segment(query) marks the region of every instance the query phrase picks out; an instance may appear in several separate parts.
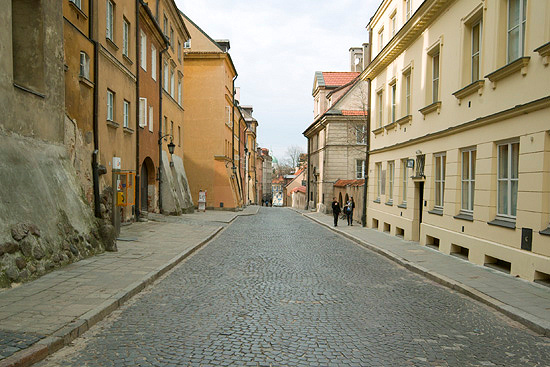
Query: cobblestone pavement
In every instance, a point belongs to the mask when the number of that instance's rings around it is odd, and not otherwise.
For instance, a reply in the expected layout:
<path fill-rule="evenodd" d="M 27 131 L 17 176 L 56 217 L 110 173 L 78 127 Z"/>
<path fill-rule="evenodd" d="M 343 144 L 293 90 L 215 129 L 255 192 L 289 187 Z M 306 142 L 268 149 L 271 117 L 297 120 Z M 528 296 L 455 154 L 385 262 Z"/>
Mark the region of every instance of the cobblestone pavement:
<path fill-rule="evenodd" d="M 487 307 L 414 274 L 383 258 L 350 242 L 291 211 L 275 208 L 261 208 L 259 215 L 239 218 L 213 241 L 130 302 L 74 342 L 73 346 L 62 349 L 38 366 L 198 366 L 203 365 L 292 366 L 550 366 L 550 341 L 505 318 Z"/>

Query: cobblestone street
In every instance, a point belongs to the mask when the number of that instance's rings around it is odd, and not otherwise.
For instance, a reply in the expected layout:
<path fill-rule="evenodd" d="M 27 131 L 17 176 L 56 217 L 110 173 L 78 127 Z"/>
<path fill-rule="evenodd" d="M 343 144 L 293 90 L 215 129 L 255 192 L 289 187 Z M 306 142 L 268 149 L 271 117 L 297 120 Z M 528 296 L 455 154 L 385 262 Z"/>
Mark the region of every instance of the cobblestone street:
<path fill-rule="evenodd" d="M 37 365 L 42 366 L 202 366 L 217 365 L 276 366 L 550 366 L 550 340 L 534 333 L 485 306 L 417 275 L 287 209 L 262 207 L 258 215 L 239 218 L 202 249 L 75 341 Z"/>

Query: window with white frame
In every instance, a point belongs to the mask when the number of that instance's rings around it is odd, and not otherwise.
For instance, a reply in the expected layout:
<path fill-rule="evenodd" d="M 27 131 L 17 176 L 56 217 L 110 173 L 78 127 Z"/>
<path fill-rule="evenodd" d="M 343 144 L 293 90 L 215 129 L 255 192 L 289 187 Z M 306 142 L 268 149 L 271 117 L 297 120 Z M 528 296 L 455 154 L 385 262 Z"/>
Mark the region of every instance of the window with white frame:
<path fill-rule="evenodd" d="M 157 68 L 156 64 L 157 56 L 157 52 L 156 48 L 152 43 L 151 48 L 151 73 L 152 79 L 156 81 L 157 79 Z"/>
<path fill-rule="evenodd" d="M 145 70 L 147 70 L 147 37 L 143 30 L 140 30 L 140 38 L 141 42 L 140 49 L 140 66 Z"/>
<path fill-rule="evenodd" d="M 147 124 L 147 98 L 141 97 L 139 99 L 139 115 L 140 113 L 139 120 L 139 126 L 144 128 Z"/>
<path fill-rule="evenodd" d="M 411 113 L 411 72 L 409 71 L 405 76 L 405 108 L 406 116 L 410 115 Z"/>
<path fill-rule="evenodd" d="M 498 198 L 497 205 L 497 214 L 500 216 L 512 219 L 516 218 L 517 204 L 518 184 L 519 178 L 518 174 L 519 154 L 519 141 L 498 144 L 497 151 L 497 159 L 498 163 L 497 172 L 497 194 Z"/>
<path fill-rule="evenodd" d="M 178 79 L 177 96 L 178 104 L 181 105 L 182 105 L 182 77 L 181 73 L 178 73 Z"/>
<path fill-rule="evenodd" d="M 474 208 L 475 179 L 476 155 L 476 148 L 470 148 L 468 149 L 462 150 L 461 154 L 462 158 L 461 188 L 461 211 L 469 213 L 472 213 Z"/>
<path fill-rule="evenodd" d="M 511 62 L 523 56 L 524 52 L 525 35 L 526 15 L 527 0 L 508 0 L 508 15 L 507 38 L 507 45 L 508 49 L 507 56 L 507 61 Z"/>
<path fill-rule="evenodd" d="M 113 41 L 114 31 L 114 4 L 111 0 L 107 0 L 106 15 L 106 38 L 112 41 Z"/>
<path fill-rule="evenodd" d="M 390 22 L 391 30 L 390 28 L 391 36 L 391 37 L 395 36 L 396 30 L 396 25 L 397 27 L 396 20 L 396 13 L 394 12 L 390 17 Z"/>
<path fill-rule="evenodd" d="M 472 36 L 471 47 L 471 81 L 474 82 L 480 79 L 480 51 L 481 39 L 482 25 L 481 20 L 474 24 L 471 29 Z"/>
<path fill-rule="evenodd" d="M 226 117 L 226 124 L 230 126 L 231 124 L 231 108 L 228 106 L 225 107 Z"/>
<path fill-rule="evenodd" d="M 383 49 L 384 45 L 384 28 L 382 27 L 379 32 L 378 36 L 379 44 L 379 51 L 381 51 Z"/>
<path fill-rule="evenodd" d="M 366 125 L 362 123 L 361 123 L 355 126 L 356 137 L 356 140 L 357 144 L 364 144 L 366 143 L 367 133 Z"/>
<path fill-rule="evenodd" d="M 392 123 L 396 121 L 396 84 L 395 82 L 390 86 L 391 90 L 391 121 Z"/>
<path fill-rule="evenodd" d="M 365 178 L 365 160 L 358 160 L 360 159 L 356 160 L 356 177 L 357 179 L 361 179 Z"/>
<path fill-rule="evenodd" d="M 149 106 L 149 116 L 148 121 L 149 131 L 152 132 L 154 131 L 154 111 L 153 106 Z"/>
<path fill-rule="evenodd" d="M 130 102 L 124 100 L 123 105 L 123 127 L 128 128 L 129 128 L 129 124 L 130 106 Z"/>
<path fill-rule="evenodd" d="M 191 39 L 187 39 L 189 40 L 185 41 L 183 47 L 189 49 L 187 48 L 191 48 Z"/>
<path fill-rule="evenodd" d="M 435 208 L 442 208 L 444 204 L 445 177 L 446 155 L 445 153 L 441 153 L 434 155 L 435 163 Z"/>
<path fill-rule="evenodd" d="M 114 94 L 112 91 L 108 90 L 107 91 L 107 120 L 109 121 L 113 121 L 114 119 Z"/>
<path fill-rule="evenodd" d="M 124 18 L 123 25 L 123 46 L 122 51 L 124 56 L 128 57 L 129 55 L 129 30 L 130 26 L 129 22 L 125 19 Z"/>
<path fill-rule="evenodd" d="M 406 20 L 410 19 L 411 15 L 411 0 L 405 0 L 405 7 L 404 5 L 405 11 L 405 18 Z"/>
<path fill-rule="evenodd" d="M 170 95 L 173 99 L 175 96 L 175 76 L 174 69 L 172 66 L 170 69 Z"/>
<path fill-rule="evenodd" d="M 403 159 L 401 162 L 402 167 L 401 172 L 402 170 L 402 178 L 401 176 L 402 182 L 402 199 L 401 203 L 406 206 L 407 200 L 407 195 L 408 175 L 408 170 L 407 165 L 408 159 Z"/>
<path fill-rule="evenodd" d="M 169 87 L 169 74 L 168 63 L 166 60 L 164 63 L 163 75 L 164 73 L 164 88 L 168 93 Z"/>
<path fill-rule="evenodd" d="M 81 0 L 68 0 L 72 3 L 77 7 L 80 9 L 81 9 Z"/>
<path fill-rule="evenodd" d="M 432 61 L 432 102 L 436 102 L 439 101 L 439 86 L 440 64 L 440 55 L 439 50 L 438 50 L 431 55 Z"/>
<path fill-rule="evenodd" d="M 80 70 L 79 75 L 84 78 L 89 79 L 89 69 L 90 59 L 86 52 L 82 51 L 80 53 Z"/>
<path fill-rule="evenodd" d="M 377 93 L 378 117 L 378 127 L 382 127 L 383 125 L 383 92 L 382 90 Z"/>
<path fill-rule="evenodd" d="M 164 13 L 163 20 L 163 32 L 165 36 L 168 36 L 168 19 Z"/>
<path fill-rule="evenodd" d="M 382 185 L 382 170 L 381 163 L 376 163 L 376 167 L 377 183 L 376 196 L 376 200 L 380 200 Z"/>
<path fill-rule="evenodd" d="M 393 203 L 394 182 L 394 161 L 390 161 L 387 168 L 388 172 L 388 196 L 387 201 L 391 203 L 392 201 Z"/>

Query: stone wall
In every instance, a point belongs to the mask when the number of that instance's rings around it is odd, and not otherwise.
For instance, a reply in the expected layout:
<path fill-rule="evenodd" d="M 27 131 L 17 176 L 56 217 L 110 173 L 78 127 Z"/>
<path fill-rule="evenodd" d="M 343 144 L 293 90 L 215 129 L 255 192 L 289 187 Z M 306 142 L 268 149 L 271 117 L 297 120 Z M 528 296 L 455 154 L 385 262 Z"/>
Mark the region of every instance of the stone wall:
<path fill-rule="evenodd" d="M 190 213 L 194 212 L 194 207 L 184 166 L 183 161 L 179 156 L 175 155 L 172 156 L 173 166 L 171 168 L 169 158 L 164 150 L 162 153 L 161 180 L 161 188 L 162 212 L 166 214 L 177 215 L 184 213 Z"/>

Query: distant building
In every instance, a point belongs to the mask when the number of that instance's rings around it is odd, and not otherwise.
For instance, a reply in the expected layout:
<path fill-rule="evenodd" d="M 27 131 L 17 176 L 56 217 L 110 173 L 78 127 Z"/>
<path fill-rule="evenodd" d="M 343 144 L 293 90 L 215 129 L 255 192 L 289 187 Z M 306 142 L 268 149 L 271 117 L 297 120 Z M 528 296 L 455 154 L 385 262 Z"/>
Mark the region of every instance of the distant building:
<path fill-rule="evenodd" d="M 265 148 L 261 148 L 261 154 L 263 158 L 263 164 L 262 168 L 263 172 L 262 177 L 262 193 L 263 191 L 262 199 L 263 201 L 272 202 L 272 177 L 273 173 L 272 158 L 269 153 L 269 150 Z"/>
<path fill-rule="evenodd" d="M 278 177 L 278 178 L 272 180 L 272 205 L 281 207 L 284 206 L 284 190 L 285 181 L 283 177 Z"/>

